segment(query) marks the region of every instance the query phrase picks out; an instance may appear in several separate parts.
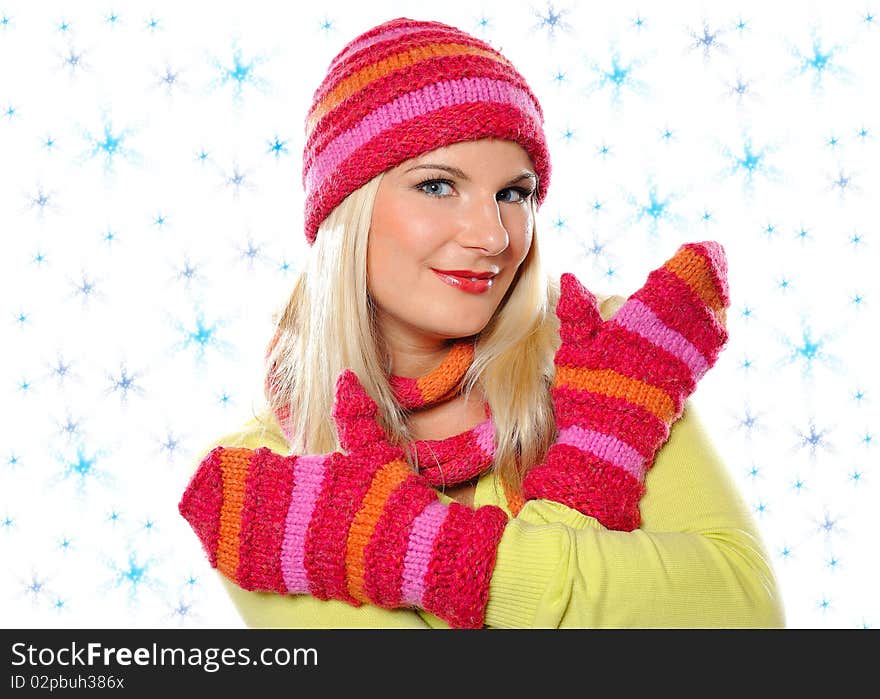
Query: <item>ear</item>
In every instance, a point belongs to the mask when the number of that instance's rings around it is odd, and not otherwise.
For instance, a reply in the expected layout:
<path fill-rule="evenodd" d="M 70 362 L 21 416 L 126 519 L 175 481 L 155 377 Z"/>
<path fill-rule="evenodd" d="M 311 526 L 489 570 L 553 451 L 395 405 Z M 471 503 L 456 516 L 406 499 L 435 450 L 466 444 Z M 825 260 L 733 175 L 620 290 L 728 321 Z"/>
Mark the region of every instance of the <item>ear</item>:
<path fill-rule="evenodd" d="M 582 285 L 572 273 L 563 273 L 560 278 L 560 297 L 556 307 L 556 314 L 560 321 L 560 336 L 563 343 L 581 343 L 590 340 L 602 323 L 597 301 L 594 295 Z"/>
<path fill-rule="evenodd" d="M 336 384 L 335 400 L 332 414 L 335 421 L 341 446 L 347 452 L 361 451 L 388 441 L 383 430 L 376 420 L 378 413 L 378 406 L 366 392 L 355 373 L 348 368 L 339 375 Z"/>

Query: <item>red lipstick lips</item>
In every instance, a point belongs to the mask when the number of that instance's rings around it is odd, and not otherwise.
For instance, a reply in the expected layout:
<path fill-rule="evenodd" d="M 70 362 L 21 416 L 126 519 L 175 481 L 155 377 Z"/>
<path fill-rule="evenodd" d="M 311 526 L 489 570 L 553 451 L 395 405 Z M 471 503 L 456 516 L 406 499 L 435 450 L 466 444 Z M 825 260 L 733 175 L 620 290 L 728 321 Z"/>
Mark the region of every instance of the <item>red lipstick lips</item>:
<path fill-rule="evenodd" d="M 464 292 L 474 294 L 481 294 L 487 292 L 491 287 L 494 281 L 495 274 L 488 272 L 476 272 L 469 270 L 441 270 L 433 269 L 436 275 L 445 283 Z"/>
<path fill-rule="evenodd" d="M 469 270 L 433 270 L 443 274 L 467 278 L 486 279 L 493 278 L 496 274 L 489 272 L 476 272 Z"/>

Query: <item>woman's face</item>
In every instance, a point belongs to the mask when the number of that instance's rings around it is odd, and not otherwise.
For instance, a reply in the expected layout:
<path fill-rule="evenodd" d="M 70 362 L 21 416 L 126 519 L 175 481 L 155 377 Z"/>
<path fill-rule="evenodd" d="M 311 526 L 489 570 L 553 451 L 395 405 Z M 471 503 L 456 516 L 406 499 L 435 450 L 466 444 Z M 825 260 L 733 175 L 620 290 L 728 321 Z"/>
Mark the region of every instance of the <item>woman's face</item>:
<path fill-rule="evenodd" d="M 418 345 L 443 339 L 466 337 L 480 332 L 493 316 L 530 248 L 533 226 L 532 200 L 536 186 L 535 168 L 525 149 L 511 141 L 487 139 L 454 144 L 423 154 L 386 172 L 379 186 L 372 216 L 367 255 L 368 290 L 376 307 L 379 328 L 386 341 Z"/>

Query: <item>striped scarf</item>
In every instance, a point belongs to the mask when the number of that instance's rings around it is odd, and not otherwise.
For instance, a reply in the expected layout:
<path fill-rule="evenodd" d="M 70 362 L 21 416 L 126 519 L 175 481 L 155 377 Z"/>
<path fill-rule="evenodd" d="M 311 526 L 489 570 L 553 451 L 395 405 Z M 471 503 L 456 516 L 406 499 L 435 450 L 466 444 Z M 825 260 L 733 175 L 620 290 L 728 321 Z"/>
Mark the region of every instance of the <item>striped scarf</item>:
<path fill-rule="evenodd" d="M 434 487 L 441 488 L 451 487 L 471 480 L 491 467 L 495 454 L 495 433 L 489 405 L 484 404 L 486 419 L 474 427 L 461 433 L 443 439 L 429 440 L 415 440 L 409 445 L 416 456 L 420 474 Z M 407 410 L 419 410 L 446 402 L 459 395 L 463 378 L 473 359 L 474 347 L 472 340 L 461 340 L 454 343 L 444 359 L 437 367 L 420 377 L 411 378 L 392 375 L 388 378 L 400 406 Z M 287 438 L 291 438 L 287 425 L 289 407 L 285 405 L 276 411 L 276 417 Z"/>

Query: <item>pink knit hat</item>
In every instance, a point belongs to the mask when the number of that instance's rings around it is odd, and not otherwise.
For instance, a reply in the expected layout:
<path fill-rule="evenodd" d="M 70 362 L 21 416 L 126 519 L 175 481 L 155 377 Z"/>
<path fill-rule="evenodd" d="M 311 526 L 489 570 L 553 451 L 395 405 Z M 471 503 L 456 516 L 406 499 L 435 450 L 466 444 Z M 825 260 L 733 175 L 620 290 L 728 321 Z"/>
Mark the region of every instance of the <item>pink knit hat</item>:
<path fill-rule="evenodd" d="M 526 82 L 510 62 L 488 44 L 456 28 L 441 23 L 398 18 L 368 30 L 349 43 L 331 62 L 326 76 L 316 92 L 306 120 L 303 177 L 305 192 L 305 234 L 310 245 L 314 242 L 319 225 L 346 196 L 382 172 L 423 153 L 458 142 L 488 138 L 517 141 L 531 157 L 538 175 L 537 205 L 546 197 L 551 168 L 544 134 L 542 109 Z"/>

